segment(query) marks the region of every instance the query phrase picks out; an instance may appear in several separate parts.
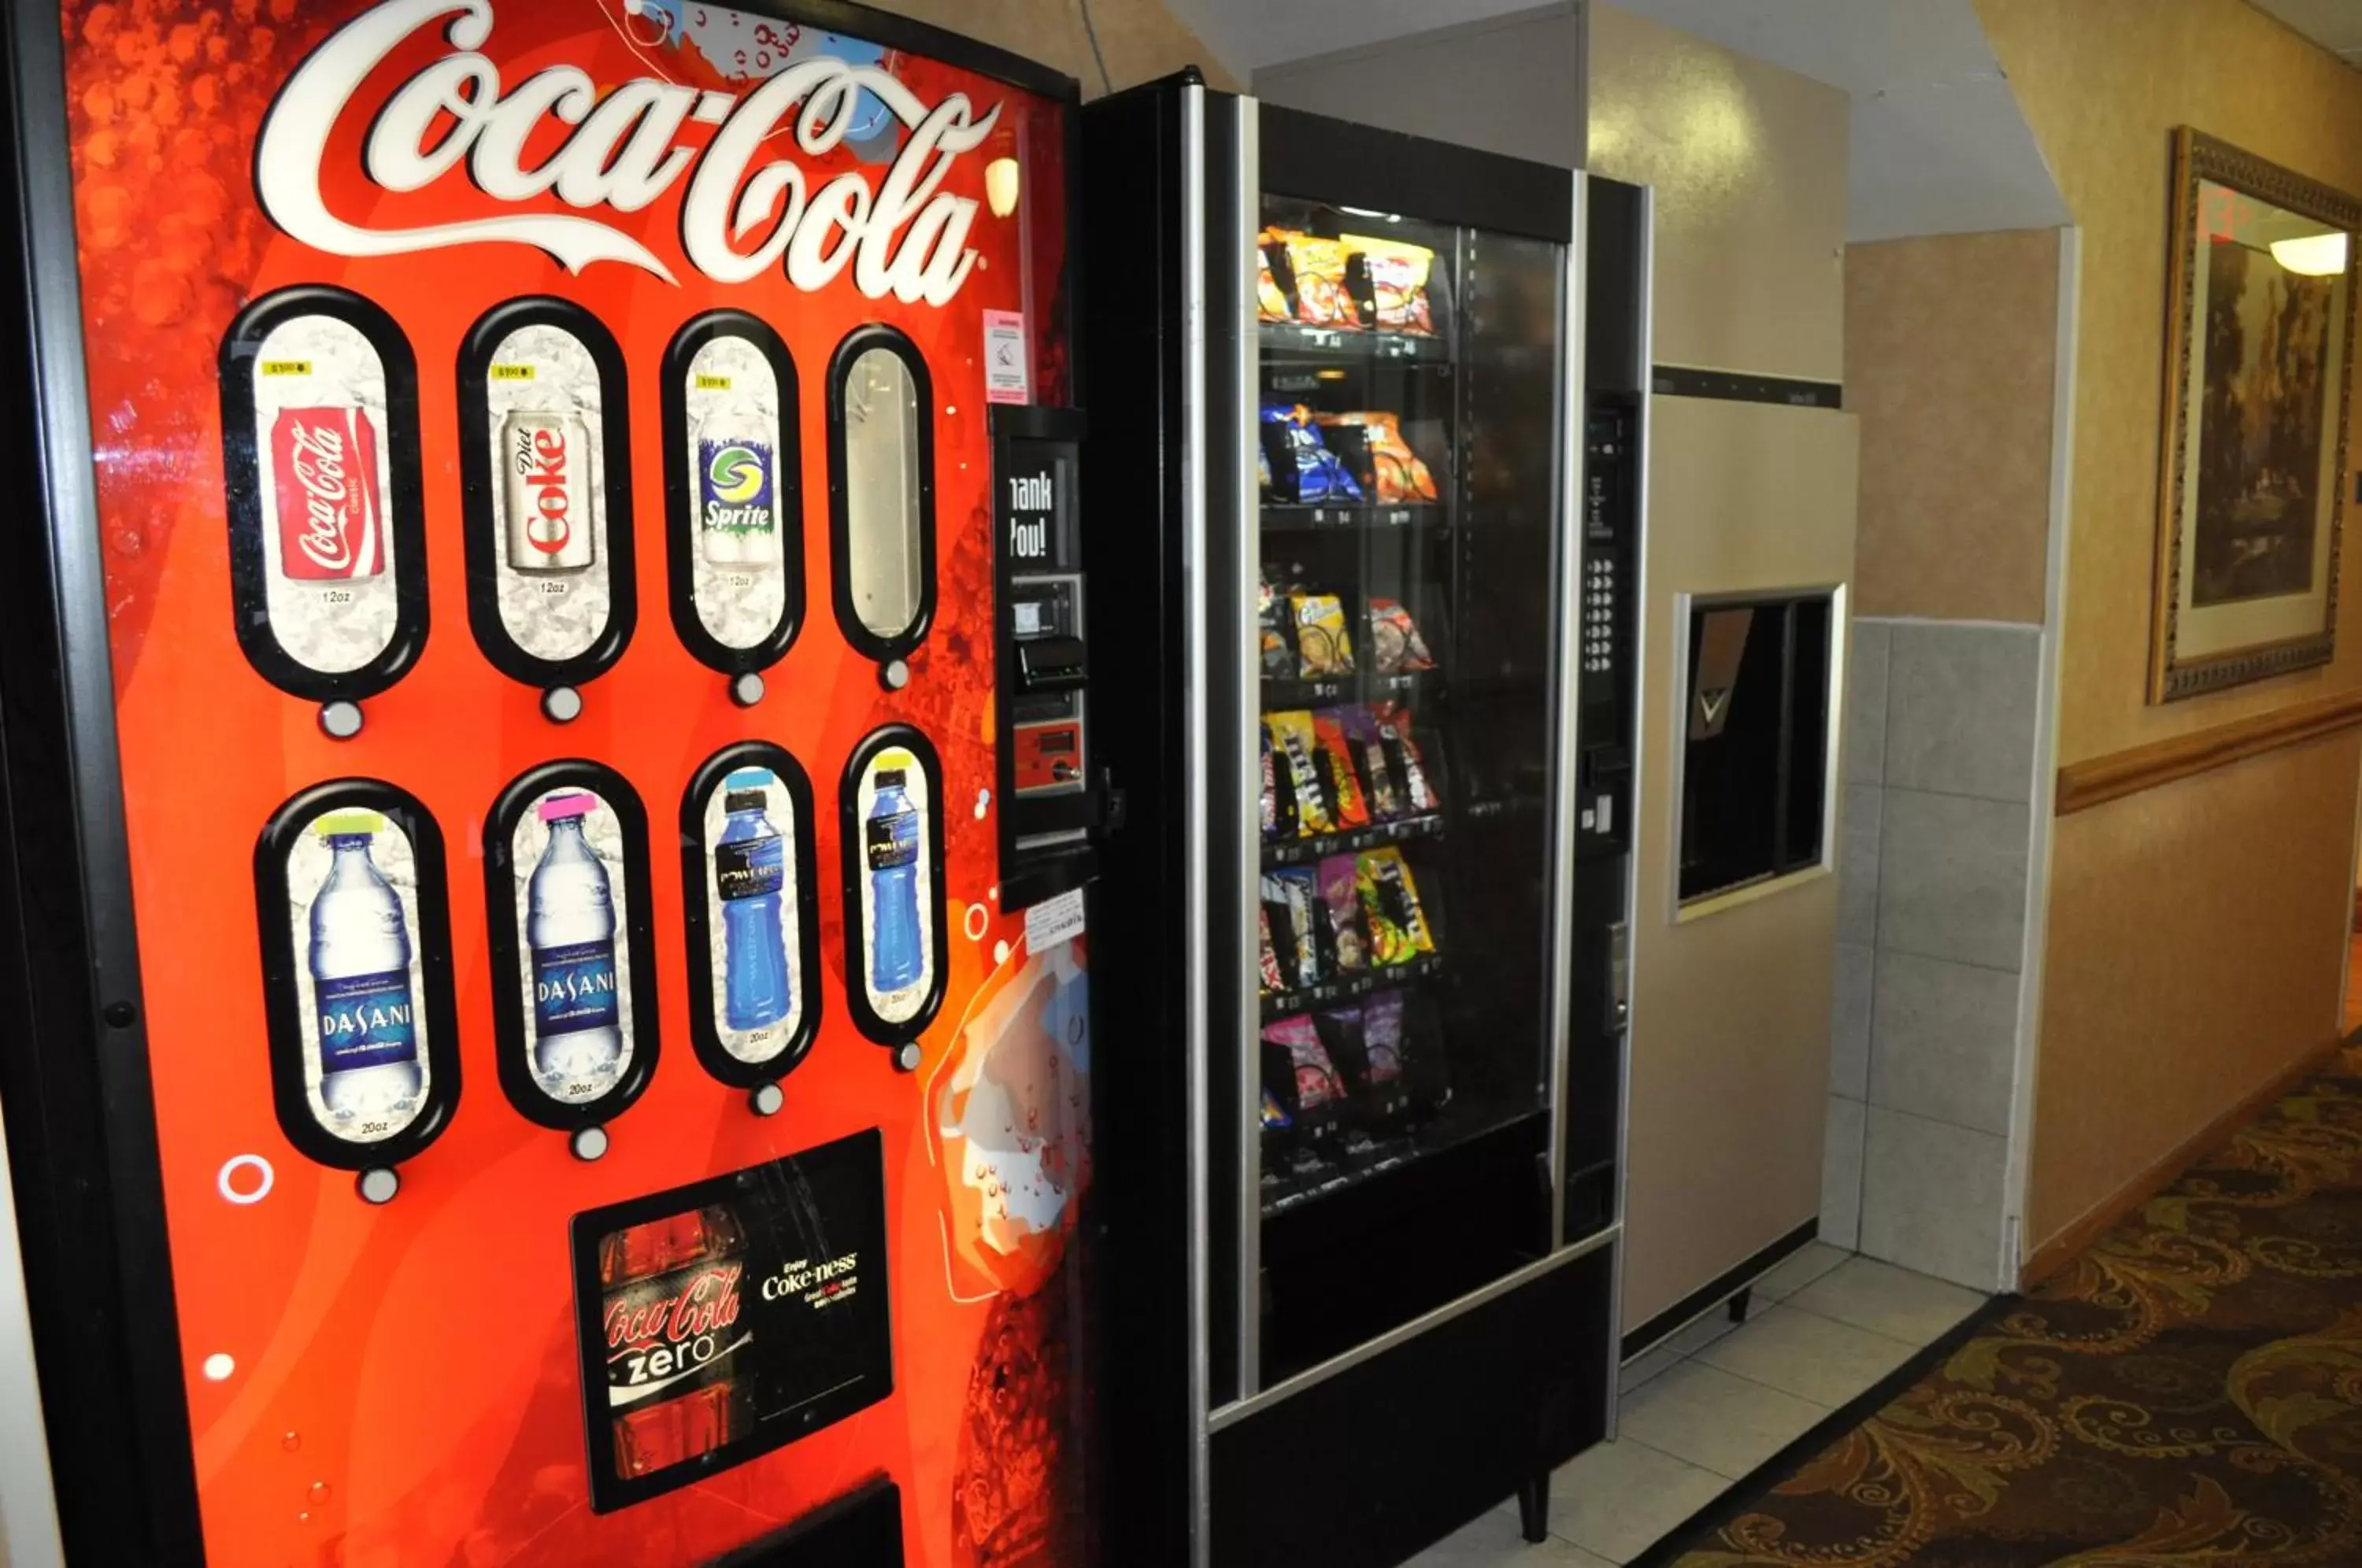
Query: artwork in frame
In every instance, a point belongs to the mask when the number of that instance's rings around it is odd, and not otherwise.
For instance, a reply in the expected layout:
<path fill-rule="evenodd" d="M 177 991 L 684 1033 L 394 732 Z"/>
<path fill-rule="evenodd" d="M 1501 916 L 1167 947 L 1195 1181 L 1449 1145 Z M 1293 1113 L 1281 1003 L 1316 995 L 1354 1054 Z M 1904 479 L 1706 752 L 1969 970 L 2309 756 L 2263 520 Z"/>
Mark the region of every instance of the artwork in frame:
<path fill-rule="evenodd" d="M 2150 701 L 2169 701 L 2328 663 L 2334 652 L 2340 532 L 2348 472 L 2348 439 L 2362 201 L 2184 127 L 2175 131 L 2165 392 Z"/>

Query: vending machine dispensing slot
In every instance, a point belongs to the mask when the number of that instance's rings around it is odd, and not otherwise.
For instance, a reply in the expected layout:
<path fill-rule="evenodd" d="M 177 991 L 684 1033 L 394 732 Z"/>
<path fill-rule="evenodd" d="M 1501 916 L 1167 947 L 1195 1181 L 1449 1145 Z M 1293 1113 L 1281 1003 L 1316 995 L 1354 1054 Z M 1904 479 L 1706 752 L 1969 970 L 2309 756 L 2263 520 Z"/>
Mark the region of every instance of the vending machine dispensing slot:
<path fill-rule="evenodd" d="M 1093 776 L 1087 711 L 1089 674 L 1086 601 L 1075 507 L 1083 416 L 1072 409 L 1024 406 L 997 408 L 993 414 L 997 522 L 997 580 L 999 607 L 1000 851 L 1004 908 L 1021 909 L 1087 880 L 1089 834 L 1106 820 L 1106 793 Z"/>

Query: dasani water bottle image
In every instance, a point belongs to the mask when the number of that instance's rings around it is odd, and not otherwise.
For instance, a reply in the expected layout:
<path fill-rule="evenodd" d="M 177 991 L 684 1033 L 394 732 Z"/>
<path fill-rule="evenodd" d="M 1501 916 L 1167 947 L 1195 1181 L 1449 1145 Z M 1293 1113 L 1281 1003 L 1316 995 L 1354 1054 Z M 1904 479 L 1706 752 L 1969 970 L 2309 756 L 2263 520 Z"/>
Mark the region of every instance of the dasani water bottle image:
<path fill-rule="evenodd" d="M 714 888 L 722 907 L 723 943 L 722 1017 L 725 1029 L 742 1033 L 764 1029 L 786 1020 L 794 1005 L 782 912 L 788 859 L 783 836 L 768 818 L 769 790 L 778 780 L 769 769 L 755 767 L 733 771 L 723 780 L 725 822 L 712 853 Z"/>
<path fill-rule="evenodd" d="M 418 1048 L 416 999 L 411 971 L 413 944 L 400 897 L 372 859 L 372 844 L 386 824 L 374 812 L 337 812 L 322 819 L 315 830 L 334 858 L 311 907 L 308 962 L 317 1021 L 318 1097 L 330 1132 L 354 1142 L 370 1142 L 392 1136 L 409 1124 L 419 1110 L 424 1080 Z"/>
<path fill-rule="evenodd" d="M 624 1065 L 625 1047 L 621 1014 L 615 935 L 618 922 L 608 869 L 585 836 L 585 819 L 602 805 L 595 795 L 574 790 L 548 796 L 536 809 L 549 836 L 526 888 L 526 935 L 533 987 L 533 1069 L 545 1092 L 571 1104 L 595 1099 L 612 1088 Z"/>

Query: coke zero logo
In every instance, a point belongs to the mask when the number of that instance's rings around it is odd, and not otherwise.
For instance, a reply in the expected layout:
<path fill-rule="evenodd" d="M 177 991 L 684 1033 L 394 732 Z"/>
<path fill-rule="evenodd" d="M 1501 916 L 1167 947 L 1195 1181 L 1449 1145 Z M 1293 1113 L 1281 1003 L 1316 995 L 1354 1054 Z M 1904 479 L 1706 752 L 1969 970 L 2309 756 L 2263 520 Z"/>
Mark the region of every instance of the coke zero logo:
<path fill-rule="evenodd" d="M 678 226 L 688 261 L 718 283 L 742 283 L 775 268 L 801 291 L 822 289 L 848 267 L 864 295 L 942 306 L 958 293 L 977 259 L 966 243 L 977 204 L 940 191 L 958 157 L 982 144 L 999 118 L 998 105 L 978 118 L 963 93 L 929 106 L 887 70 L 822 57 L 794 62 L 743 96 L 644 77 L 604 90 L 578 66 L 550 65 L 507 87 L 484 50 L 495 24 L 491 0 L 388 0 L 336 32 L 291 76 L 262 126 L 256 160 L 258 197 L 273 221 L 297 240 L 333 255 L 374 258 L 488 241 L 533 245 L 577 273 L 597 260 L 623 261 L 677 282 L 666 263 L 623 228 L 595 217 L 547 213 L 502 214 L 413 227 L 370 228 L 331 213 L 321 184 L 330 137 L 348 117 L 367 124 L 363 162 L 368 178 L 388 193 L 420 192 L 466 165 L 466 179 L 492 204 L 515 204 L 551 195 L 578 213 L 638 214 L 688 176 Z M 803 158 L 825 157 L 844 141 L 865 92 L 907 127 L 898 157 L 874 186 L 863 172 L 842 172 L 812 190 L 796 158 L 756 159 L 784 131 Z M 364 83 L 403 42 L 445 16 L 449 53 L 401 83 L 381 103 L 356 105 Z M 528 170 L 523 149 L 546 122 L 574 127 L 554 152 Z M 680 140 L 690 122 L 715 127 L 701 147 Z"/>
<path fill-rule="evenodd" d="M 611 1353 L 654 1343 L 682 1344 L 734 1324 L 740 1314 L 739 1283 L 744 1266 L 736 1264 L 701 1270 L 688 1279 L 675 1295 L 614 1301 L 606 1309 L 604 1324 Z"/>
<path fill-rule="evenodd" d="M 304 494 L 304 530 L 298 544 L 304 554 L 323 569 L 335 573 L 348 573 L 353 565 L 351 546 L 346 531 L 348 517 L 345 433 L 333 425 L 304 423 L 294 427 L 292 471 Z"/>

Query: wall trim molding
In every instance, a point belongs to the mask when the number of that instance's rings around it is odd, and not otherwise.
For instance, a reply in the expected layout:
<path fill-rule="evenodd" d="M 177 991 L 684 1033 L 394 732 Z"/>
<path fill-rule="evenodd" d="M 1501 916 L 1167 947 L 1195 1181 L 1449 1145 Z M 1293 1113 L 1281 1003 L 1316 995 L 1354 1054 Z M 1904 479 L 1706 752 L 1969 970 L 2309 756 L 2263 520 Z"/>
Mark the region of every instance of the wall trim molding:
<path fill-rule="evenodd" d="M 2061 1268 L 2225 1141 L 2239 1127 L 2251 1121 L 2316 1072 L 2335 1055 L 2345 1040 L 2335 1036 L 2316 1044 L 2167 1152 L 2060 1231 L 2032 1250 L 2020 1271 L 2018 1288 L 2025 1291 Z"/>
<path fill-rule="evenodd" d="M 2257 714 L 2196 732 L 2063 766 L 2057 773 L 2055 812 L 2060 817 L 2265 754 L 2308 742 L 2362 723 L 2362 688 Z"/>

